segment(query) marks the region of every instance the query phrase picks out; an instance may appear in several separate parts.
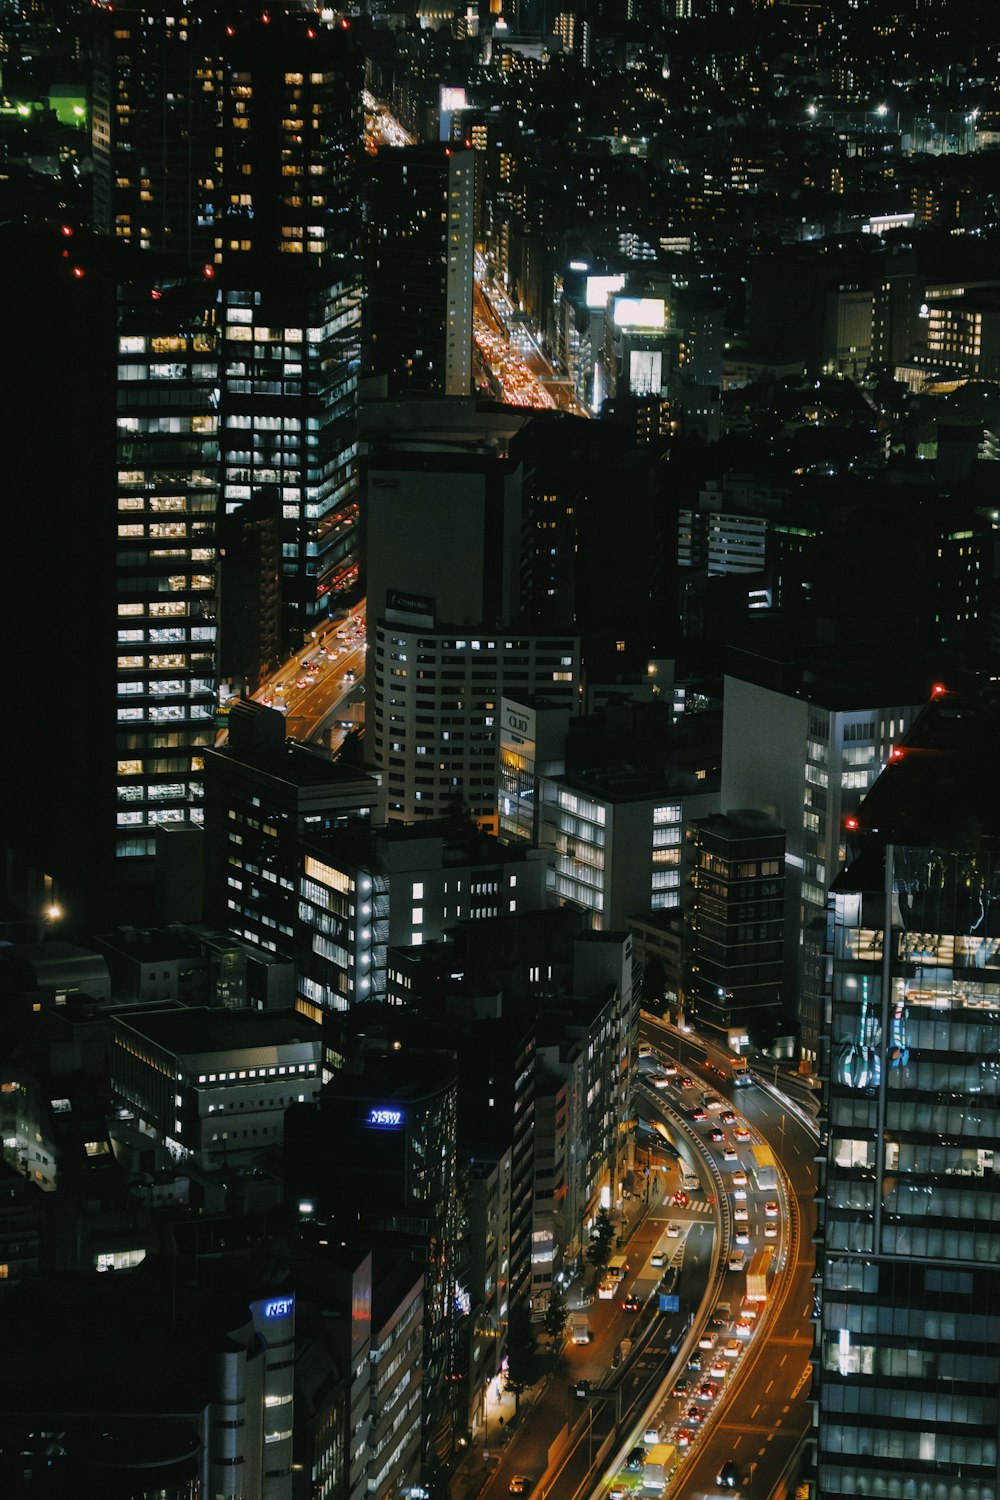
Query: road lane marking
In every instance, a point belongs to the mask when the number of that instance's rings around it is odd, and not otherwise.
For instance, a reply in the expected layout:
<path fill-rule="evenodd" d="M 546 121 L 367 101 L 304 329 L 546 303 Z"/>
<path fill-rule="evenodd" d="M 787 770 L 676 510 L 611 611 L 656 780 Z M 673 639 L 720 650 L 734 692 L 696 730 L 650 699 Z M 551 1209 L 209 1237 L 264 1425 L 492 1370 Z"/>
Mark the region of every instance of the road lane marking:
<path fill-rule="evenodd" d="M 753 1410 L 750 1415 L 752 1420 L 756 1415 L 760 1408 L 761 1403 L 758 1403 Z"/>
<path fill-rule="evenodd" d="M 773 1377 L 765 1389 L 765 1394 L 769 1392 L 773 1386 L 774 1382 Z"/>

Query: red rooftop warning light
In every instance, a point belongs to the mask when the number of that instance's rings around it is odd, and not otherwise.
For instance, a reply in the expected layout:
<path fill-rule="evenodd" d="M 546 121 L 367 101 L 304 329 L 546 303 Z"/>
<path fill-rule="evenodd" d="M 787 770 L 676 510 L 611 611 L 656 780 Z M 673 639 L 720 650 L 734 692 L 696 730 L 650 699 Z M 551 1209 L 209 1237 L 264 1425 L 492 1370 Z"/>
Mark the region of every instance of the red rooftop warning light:
<path fill-rule="evenodd" d="M 848 831 L 856 831 L 859 825 L 857 817 L 847 817 L 845 821 L 845 826 Z"/>
<path fill-rule="evenodd" d="M 901 760 L 903 756 L 903 749 L 899 747 L 894 747 L 890 753 L 890 761 L 896 761 Z"/>
<path fill-rule="evenodd" d="M 932 688 L 932 697 L 939 697 L 947 691 L 946 685 L 942 683 L 935 683 Z"/>

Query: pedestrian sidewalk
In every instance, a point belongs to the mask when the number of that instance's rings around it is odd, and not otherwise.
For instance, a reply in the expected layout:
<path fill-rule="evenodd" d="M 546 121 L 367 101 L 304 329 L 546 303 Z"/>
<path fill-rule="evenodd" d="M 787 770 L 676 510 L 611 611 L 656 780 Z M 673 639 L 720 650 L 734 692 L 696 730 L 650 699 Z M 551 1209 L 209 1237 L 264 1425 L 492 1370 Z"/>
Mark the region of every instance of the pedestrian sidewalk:
<path fill-rule="evenodd" d="M 485 1418 L 455 1464 L 450 1483 L 450 1500 L 475 1500 L 510 1447 L 516 1446 L 517 1437 L 531 1410 L 544 1393 L 551 1377 L 547 1373 L 521 1396 L 520 1409 L 515 1422 L 516 1401 L 514 1395 L 504 1389 L 502 1375 L 491 1380 L 488 1391 Z"/>

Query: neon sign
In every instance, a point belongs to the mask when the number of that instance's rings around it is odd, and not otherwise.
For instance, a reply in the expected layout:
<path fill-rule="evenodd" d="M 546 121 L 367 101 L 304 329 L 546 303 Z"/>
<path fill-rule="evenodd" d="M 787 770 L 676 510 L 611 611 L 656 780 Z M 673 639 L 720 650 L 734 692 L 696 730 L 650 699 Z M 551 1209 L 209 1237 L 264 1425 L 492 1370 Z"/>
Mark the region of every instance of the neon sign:
<path fill-rule="evenodd" d="M 290 1315 L 294 1308 L 294 1295 L 283 1298 L 272 1299 L 263 1304 L 263 1315 L 266 1320 L 276 1320 Z"/>
<path fill-rule="evenodd" d="M 369 1110 L 366 1123 L 370 1126 L 378 1128 L 397 1129 L 403 1125 L 403 1113 L 401 1109 L 382 1107 L 374 1107 Z"/>

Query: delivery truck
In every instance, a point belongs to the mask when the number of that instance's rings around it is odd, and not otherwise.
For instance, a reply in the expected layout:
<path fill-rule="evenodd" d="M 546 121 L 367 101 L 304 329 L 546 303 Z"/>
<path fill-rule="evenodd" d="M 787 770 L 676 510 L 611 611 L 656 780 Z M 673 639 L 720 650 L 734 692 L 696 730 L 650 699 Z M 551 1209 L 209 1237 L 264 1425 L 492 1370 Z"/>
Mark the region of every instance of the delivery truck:
<path fill-rule="evenodd" d="M 643 1466 L 642 1477 L 643 1489 L 660 1493 L 673 1474 L 677 1466 L 677 1451 L 674 1445 L 669 1443 L 658 1443 L 647 1450 Z"/>
<path fill-rule="evenodd" d="M 767 1300 L 769 1282 L 772 1266 L 773 1250 L 769 1247 L 759 1250 L 755 1253 L 747 1270 L 746 1281 L 746 1297 L 756 1302 L 763 1302 Z"/>
<path fill-rule="evenodd" d="M 756 1185 L 760 1190 L 765 1191 L 775 1190 L 778 1185 L 777 1165 L 773 1154 L 768 1146 L 761 1144 L 752 1146 L 753 1161 L 751 1169 Z"/>

